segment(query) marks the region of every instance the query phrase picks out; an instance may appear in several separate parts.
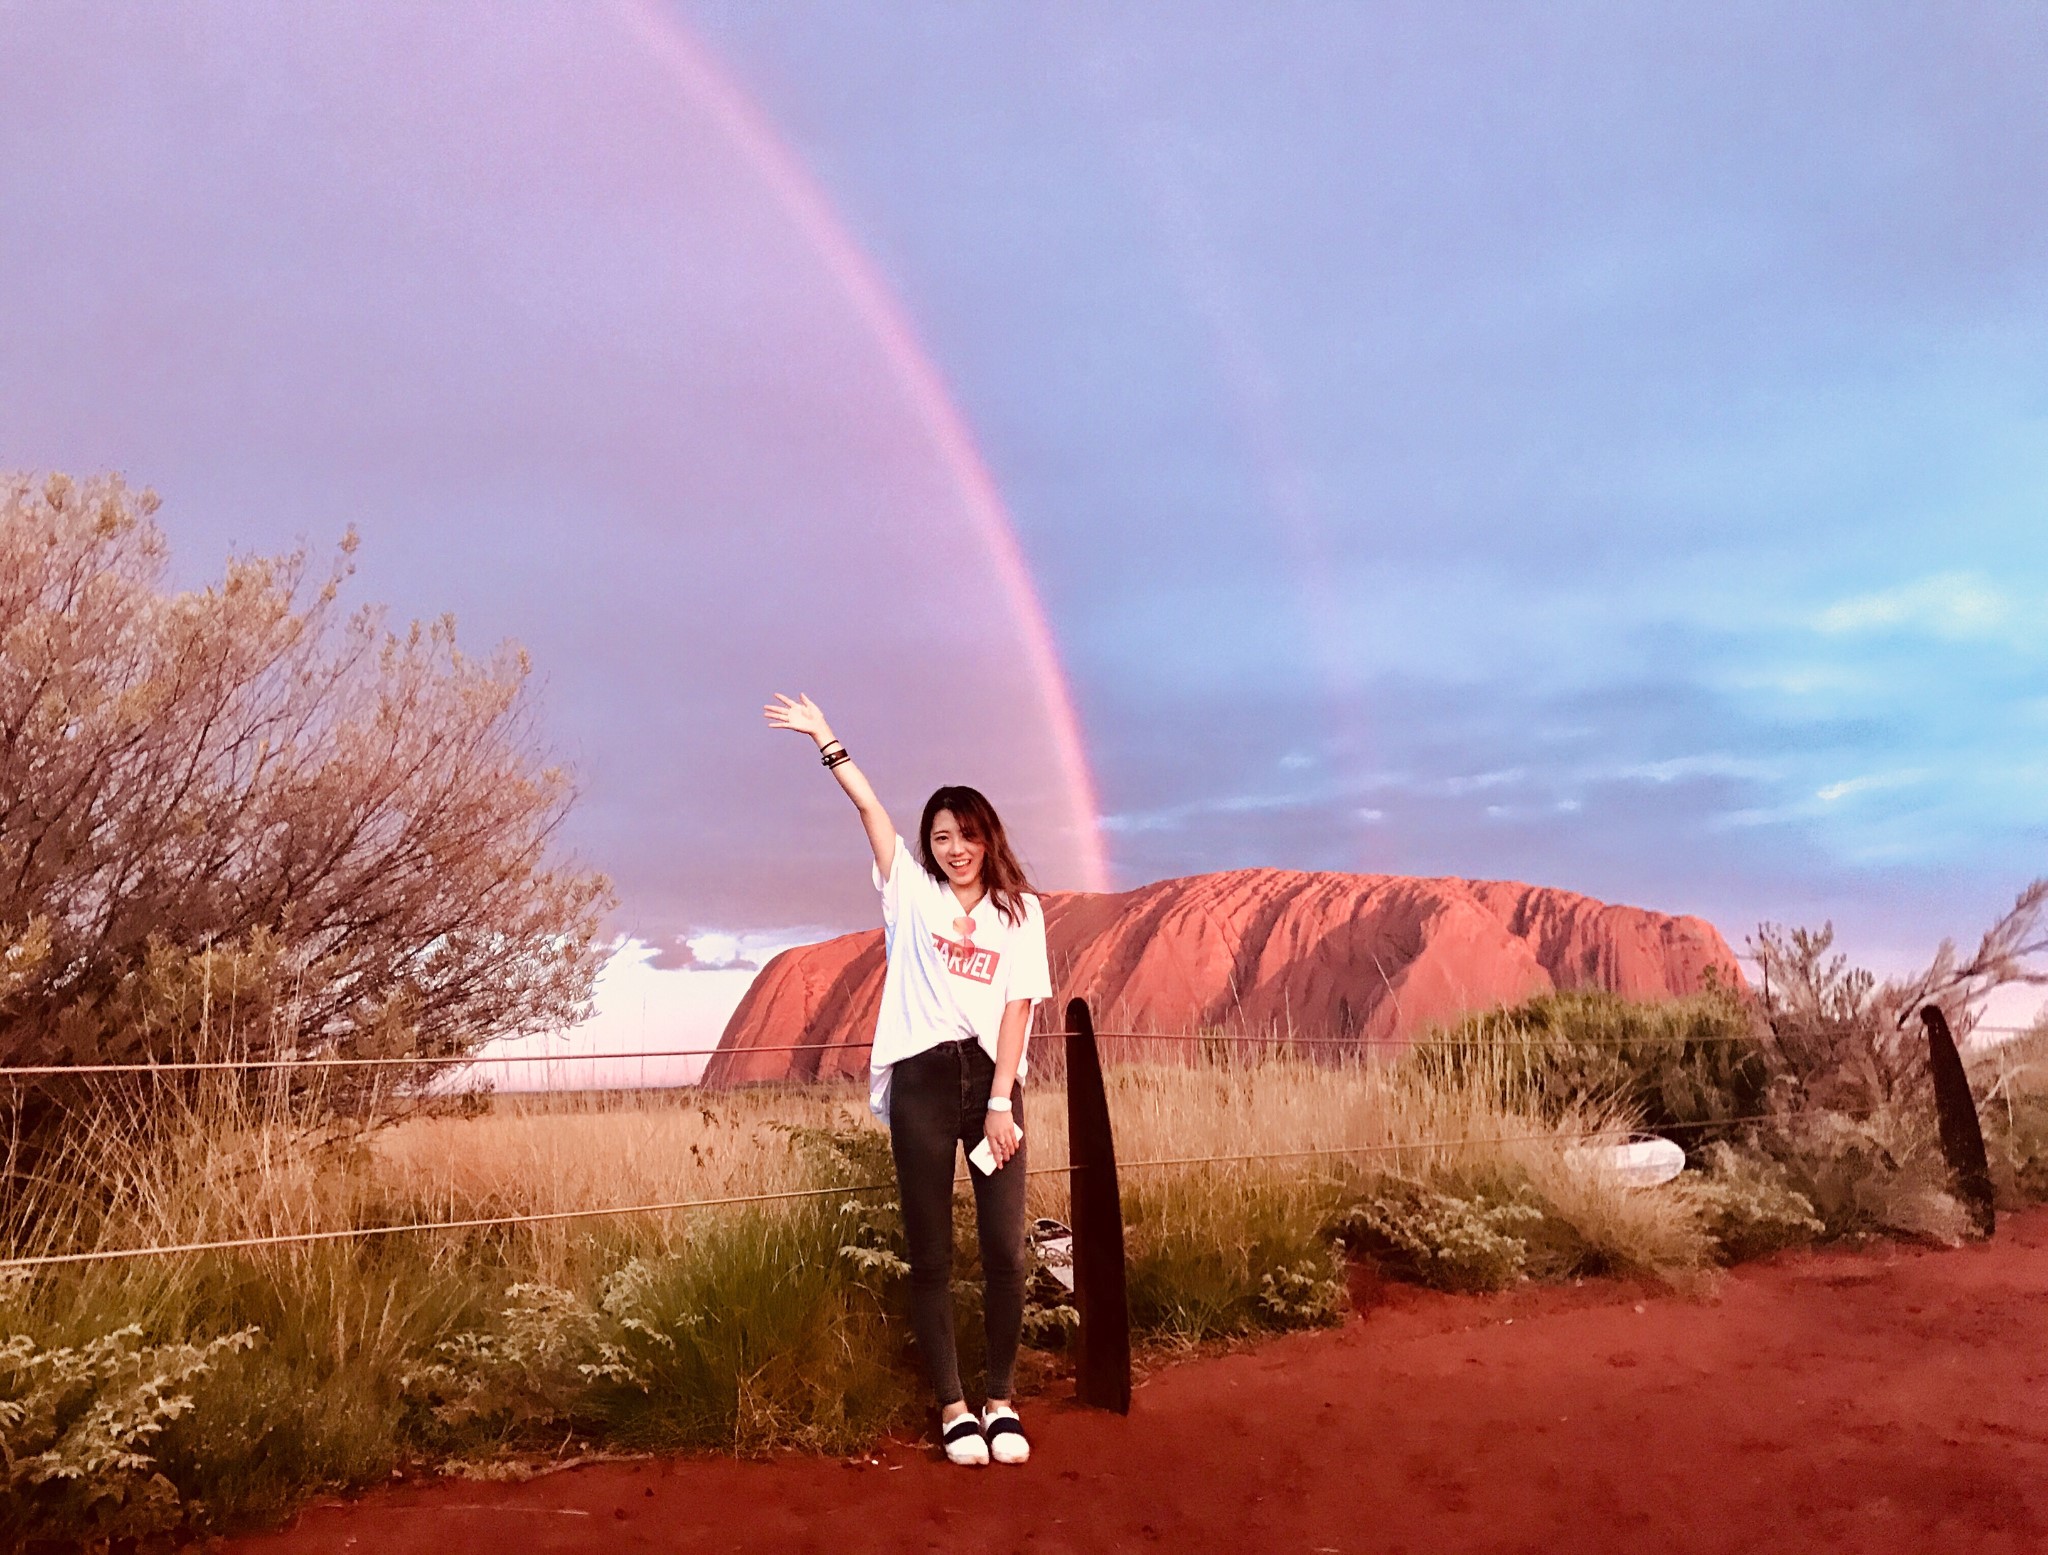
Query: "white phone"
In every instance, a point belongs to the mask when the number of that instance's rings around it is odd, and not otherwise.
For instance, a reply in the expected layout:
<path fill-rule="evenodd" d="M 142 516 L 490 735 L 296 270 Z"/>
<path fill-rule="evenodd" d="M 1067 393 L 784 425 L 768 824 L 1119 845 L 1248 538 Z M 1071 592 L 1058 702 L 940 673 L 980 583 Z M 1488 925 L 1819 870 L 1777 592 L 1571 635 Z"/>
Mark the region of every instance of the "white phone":
<path fill-rule="evenodd" d="M 985 1136 L 970 1152 L 968 1158 L 970 1162 L 985 1175 L 993 1175 L 998 1169 L 988 1140 Z M 1017 1141 L 1021 1145 L 1023 1138 L 1023 1132 L 1020 1127 L 1017 1131 Z"/>

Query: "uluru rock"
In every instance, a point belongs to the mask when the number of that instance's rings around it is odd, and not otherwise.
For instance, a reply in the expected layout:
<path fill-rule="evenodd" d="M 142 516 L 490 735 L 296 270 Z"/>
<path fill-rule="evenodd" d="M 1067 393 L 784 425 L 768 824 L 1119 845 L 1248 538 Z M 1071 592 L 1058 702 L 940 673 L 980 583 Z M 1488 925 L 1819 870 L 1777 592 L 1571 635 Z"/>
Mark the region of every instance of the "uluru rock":
<path fill-rule="evenodd" d="M 1554 990 L 1598 989 L 1640 999 L 1700 992 L 1712 971 L 1726 986 L 1741 986 L 1739 965 L 1720 933 L 1702 919 L 1604 903 L 1575 893 L 1514 883 L 1248 869 L 1163 881 L 1123 893 L 1048 893 L 1044 898 L 1057 1010 L 1076 995 L 1089 1001 L 1099 1031 L 1277 1033 L 1394 1047 L 1438 1023 Z M 882 931 L 878 928 L 783 952 L 765 965 L 730 1020 L 704 1076 L 709 1085 L 864 1074 L 884 972 Z"/>

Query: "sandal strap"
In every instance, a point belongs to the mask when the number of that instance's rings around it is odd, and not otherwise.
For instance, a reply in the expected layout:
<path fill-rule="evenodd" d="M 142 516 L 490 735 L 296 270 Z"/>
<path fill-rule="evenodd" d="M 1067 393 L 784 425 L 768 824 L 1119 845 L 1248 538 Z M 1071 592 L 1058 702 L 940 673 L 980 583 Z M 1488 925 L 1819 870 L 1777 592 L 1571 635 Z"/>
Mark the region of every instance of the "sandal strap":
<path fill-rule="evenodd" d="M 942 1434 L 942 1439 L 946 1444 L 964 1439 L 968 1435 L 982 1435 L 981 1427 L 971 1413 L 960 1417 L 946 1426 Z"/>
<path fill-rule="evenodd" d="M 985 1433 L 990 1439 L 1007 1434 L 1023 1435 L 1023 1429 L 1017 1417 L 1011 1413 L 994 1417 L 986 1423 Z"/>

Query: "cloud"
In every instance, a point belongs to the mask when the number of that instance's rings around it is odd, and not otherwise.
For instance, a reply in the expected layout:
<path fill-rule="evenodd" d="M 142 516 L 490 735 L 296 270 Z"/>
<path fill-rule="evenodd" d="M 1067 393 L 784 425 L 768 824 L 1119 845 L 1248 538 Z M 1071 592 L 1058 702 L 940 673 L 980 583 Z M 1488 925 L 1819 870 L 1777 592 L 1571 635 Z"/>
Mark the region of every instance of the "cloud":
<path fill-rule="evenodd" d="M 1985 52 L 1966 80 L 1947 67 L 1981 35 L 1973 17 L 1871 38 L 1814 86 L 1826 17 L 1763 30 L 1738 74 L 1681 19 L 1669 47 L 1561 7 L 1536 52 L 1572 77 L 1531 92 L 1527 49 L 1472 50 L 1460 25 L 1387 28 L 1370 7 L 1334 8 L 1314 27 L 1262 30 L 1228 7 L 1165 34 L 1137 12 L 1100 22 L 1106 51 L 1131 61 L 1129 120 L 1161 125 L 1224 295 L 1178 303 L 1156 230 L 1041 33 L 989 7 L 901 114 L 867 109 L 929 41 L 901 7 L 791 30 L 767 8 L 707 6 L 873 240 L 984 442 L 1070 673 L 1124 883 L 1245 864 L 1510 875 L 1735 916 L 1867 910 L 1880 857 L 1902 922 L 1948 928 L 1949 903 L 2038 853 L 2048 818 L 2041 687 L 2048 266 L 2012 223 L 2048 193 L 2047 117 L 2025 49 Z M 179 563 L 364 522 L 366 593 L 527 642 L 551 687 L 541 708 L 585 792 L 564 841 L 611 873 L 652 962 L 621 964 L 614 1003 L 636 1021 L 642 984 L 705 1002 L 773 947 L 740 931 L 875 921 L 859 828 L 812 763 L 762 733 L 756 708 L 774 685 L 819 692 L 887 796 L 911 804 L 942 777 L 989 785 L 1037 876 L 1067 884 L 1071 818 L 1016 635 L 983 618 L 964 637 L 953 601 L 994 596 L 990 559 L 958 543 L 957 496 L 871 347 L 714 139 L 671 131 L 671 91 L 602 26 L 495 29 L 475 49 L 400 49 L 341 9 L 308 48 L 143 20 L 99 23 L 28 7 L 0 43 L 0 102 L 53 126 L 4 169 L 9 191 L 70 218 L 0 257 L 20 344 L 0 367 L 0 419 L 24 461 L 124 466 L 166 490 Z M 1218 303 L 1261 404 L 1211 369 Z M 1414 65 L 1398 92 L 1356 93 L 1392 46 Z M 1870 172 L 1872 122 L 1923 152 Z M 1928 781 L 1887 801 L 1872 777 L 1911 765 Z"/>
<path fill-rule="evenodd" d="M 1289 794 L 1259 793 L 1219 796 L 1146 811 L 1132 811 L 1100 816 L 1099 823 L 1104 831 L 1118 835 L 1147 832 L 1175 831 L 1194 820 L 1212 817 L 1245 816 L 1295 810 L 1326 802 L 1327 796 L 1315 790 Z M 1378 812 L 1359 812 L 1362 818 L 1377 818 Z"/>
<path fill-rule="evenodd" d="M 1620 779 L 1661 785 L 1707 777 L 1721 777 L 1751 780 L 1768 780 L 1781 775 L 1781 765 L 1775 762 L 1720 753 L 1701 753 L 1637 763 L 1620 768 L 1610 775 Z M 1595 772 L 1588 776 L 1609 775 Z"/>
<path fill-rule="evenodd" d="M 1878 632 L 1916 631 L 1948 640 L 1976 640 L 2006 636 L 2019 622 L 2021 612 L 2018 600 L 1973 574 L 1949 572 L 1930 576 L 1911 583 L 1842 600 L 1824 609 L 1815 620 L 1817 629 L 1828 636 Z"/>
<path fill-rule="evenodd" d="M 760 963 L 741 954 L 738 937 L 712 933 L 689 938 L 677 937 L 646 958 L 646 966 L 659 971 L 757 971 Z"/>
<path fill-rule="evenodd" d="M 1822 665 L 1801 663 L 1763 668 L 1744 667 L 1718 673 L 1714 679 L 1733 694 L 1759 693 L 1788 698 L 1835 699 L 1868 694 L 1874 678 L 1867 672 L 1843 665 Z"/>
<path fill-rule="evenodd" d="M 685 941 L 662 950 L 644 940 L 629 937 L 618 942 L 597 980 L 594 1011 L 580 1026 L 557 1032 L 495 1041 L 484 1047 L 479 1062 L 450 1075 L 445 1083 L 449 1089 L 487 1088 L 502 1091 L 663 1086 L 694 1083 L 752 980 L 740 967 L 708 968 Z M 732 975 L 703 977 L 678 975 L 679 970 L 723 970 Z M 530 1062 L 535 1055 L 546 1055 L 551 1062 Z M 721 936 L 699 936 L 697 945 Z M 518 1058 L 519 1062 L 492 1062 L 498 1058 Z"/>
<path fill-rule="evenodd" d="M 1514 766 L 1475 773 L 1454 775 L 1437 781 L 1432 787 L 1435 792 L 1454 797 L 1504 787 L 1519 786 L 1529 777 L 1526 767 Z"/>
<path fill-rule="evenodd" d="M 1858 794 L 1907 787 L 1923 782 L 1927 775 L 1923 770 L 1913 770 L 1861 776 L 1828 784 L 1817 790 L 1814 796 L 1827 805 Z"/>

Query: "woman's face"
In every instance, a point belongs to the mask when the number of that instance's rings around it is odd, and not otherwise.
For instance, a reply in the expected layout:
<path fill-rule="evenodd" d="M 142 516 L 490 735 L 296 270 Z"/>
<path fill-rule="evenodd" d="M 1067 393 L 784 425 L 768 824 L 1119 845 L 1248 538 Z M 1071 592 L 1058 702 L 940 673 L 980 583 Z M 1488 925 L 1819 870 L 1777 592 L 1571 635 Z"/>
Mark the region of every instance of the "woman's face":
<path fill-rule="evenodd" d="M 931 853 L 954 886 L 964 889 L 974 888 L 979 881 L 986 846 L 980 839 L 968 839 L 952 810 L 942 809 L 935 814 L 930 834 Z"/>

